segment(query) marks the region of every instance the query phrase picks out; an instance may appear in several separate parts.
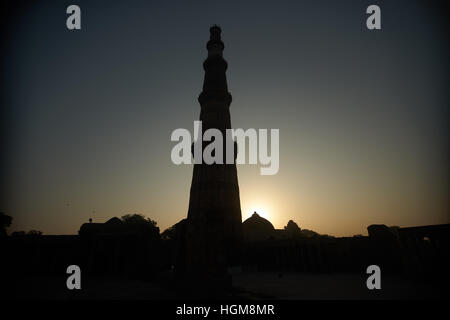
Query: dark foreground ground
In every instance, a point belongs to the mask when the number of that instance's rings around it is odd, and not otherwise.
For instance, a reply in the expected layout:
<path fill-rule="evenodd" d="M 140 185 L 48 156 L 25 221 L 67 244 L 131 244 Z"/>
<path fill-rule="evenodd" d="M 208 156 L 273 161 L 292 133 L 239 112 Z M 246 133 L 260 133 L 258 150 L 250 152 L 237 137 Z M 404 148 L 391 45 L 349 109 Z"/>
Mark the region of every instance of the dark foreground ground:
<path fill-rule="evenodd" d="M 245 272 L 233 276 L 233 282 L 234 292 L 227 296 L 232 299 L 334 299 L 435 299 L 444 298 L 441 291 L 445 284 L 438 280 L 410 279 L 405 277 L 388 275 L 382 276 L 382 290 L 368 290 L 366 286 L 366 275 L 350 274 L 315 274 L 293 273 L 255 272 Z M 67 290 L 66 285 L 66 277 L 49 276 L 29 277 L 11 279 L 12 285 L 6 297 L 14 299 L 100 299 L 115 300 L 192 299 L 191 295 L 175 290 L 173 281 L 169 275 L 163 274 L 156 279 L 150 280 L 135 280 L 110 277 L 83 278 L 81 290 Z"/>
<path fill-rule="evenodd" d="M 234 285 L 264 296 L 268 298 L 301 300 L 306 299 L 438 299 L 443 298 L 441 289 L 444 285 L 436 280 L 414 279 L 410 279 L 400 276 L 392 276 L 390 275 L 382 276 L 381 283 L 381 290 L 369 290 L 366 286 L 367 275 L 349 274 L 316 274 L 282 273 L 249 273 L 235 276 L 233 280 Z"/>

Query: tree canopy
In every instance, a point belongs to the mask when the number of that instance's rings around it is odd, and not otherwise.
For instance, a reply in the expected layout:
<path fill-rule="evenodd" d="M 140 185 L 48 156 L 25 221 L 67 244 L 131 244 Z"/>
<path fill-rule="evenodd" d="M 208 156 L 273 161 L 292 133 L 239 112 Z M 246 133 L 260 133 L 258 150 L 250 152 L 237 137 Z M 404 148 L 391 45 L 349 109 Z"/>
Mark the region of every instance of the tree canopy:
<path fill-rule="evenodd" d="M 149 218 L 148 218 L 141 214 L 127 214 L 121 217 L 121 218 L 124 223 L 134 224 L 139 225 L 147 225 L 155 227 L 157 226 L 157 222 Z"/>
<path fill-rule="evenodd" d="M 159 228 L 157 226 L 157 222 L 149 218 L 148 218 L 141 214 L 127 214 L 121 217 L 122 222 L 126 225 L 128 230 L 133 230 L 134 233 L 152 235 L 158 238 L 160 237 Z"/>
<path fill-rule="evenodd" d="M 12 222 L 12 217 L 5 214 L 6 213 L 0 212 L 0 236 L 5 235 L 7 235 L 6 228 L 10 226 Z"/>

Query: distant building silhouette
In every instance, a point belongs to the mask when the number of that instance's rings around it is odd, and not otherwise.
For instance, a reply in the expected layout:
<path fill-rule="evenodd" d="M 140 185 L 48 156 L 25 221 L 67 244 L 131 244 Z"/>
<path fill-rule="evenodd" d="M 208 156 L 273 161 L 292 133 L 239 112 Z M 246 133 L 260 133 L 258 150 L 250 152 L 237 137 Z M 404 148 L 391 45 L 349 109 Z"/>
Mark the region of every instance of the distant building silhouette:
<path fill-rule="evenodd" d="M 275 229 L 270 222 L 255 213 L 242 224 L 242 229 L 245 240 L 242 244 L 241 268 L 233 268 L 240 272 L 257 271 L 281 273 L 285 272 L 324 273 L 351 273 L 361 275 L 368 266 L 374 264 L 380 266 L 383 274 L 406 275 L 414 283 L 431 278 L 446 288 L 448 281 L 450 224 L 403 228 L 380 225 L 372 225 L 368 227 L 369 236 L 339 237 L 324 236 L 288 223 L 284 229 Z M 7 258 L 2 265 L 4 274 L 19 274 L 23 277 L 63 275 L 68 265 L 77 264 L 90 279 L 117 276 L 138 280 L 151 279 L 158 282 L 163 272 L 169 274 L 185 265 L 187 219 L 182 220 L 164 232 L 163 241 L 159 236 L 159 229 L 150 221 L 146 220 L 146 228 L 137 227 L 118 218 L 113 218 L 103 223 L 86 223 L 81 226 L 79 235 L 31 235 L 24 232 L 20 235 L 0 237 L 0 241 Z M 210 288 L 205 288 L 203 280 L 216 287 L 219 283 L 206 272 L 204 278 L 192 278 L 194 287 L 200 290 L 209 297 L 213 297 Z M 7 284 L 14 297 L 20 297 L 27 288 L 28 282 L 24 288 L 14 283 Z M 178 287 L 179 281 L 163 284 L 173 289 Z M 194 297 L 192 293 L 182 290 L 180 294 L 184 297 Z M 49 289 L 58 293 L 59 289 L 53 287 Z"/>
<path fill-rule="evenodd" d="M 271 222 L 261 217 L 255 211 L 252 216 L 244 221 L 242 225 L 243 229 L 243 237 L 246 242 L 259 241 L 268 240 L 274 237 L 275 233 L 275 229 Z"/>
<path fill-rule="evenodd" d="M 90 218 L 88 223 L 84 223 L 80 228 L 78 233 L 83 236 L 113 234 L 127 233 L 126 227 L 120 219 L 115 216 L 104 223 L 92 223 L 92 219 Z"/>

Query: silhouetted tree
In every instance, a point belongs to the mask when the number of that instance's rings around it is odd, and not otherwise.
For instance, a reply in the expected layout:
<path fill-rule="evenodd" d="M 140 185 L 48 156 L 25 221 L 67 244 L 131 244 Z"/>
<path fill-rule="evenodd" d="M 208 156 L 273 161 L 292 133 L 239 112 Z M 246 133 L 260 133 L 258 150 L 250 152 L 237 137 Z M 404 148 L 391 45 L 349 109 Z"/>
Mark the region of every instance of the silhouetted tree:
<path fill-rule="evenodd" d="M 26 234 L 26 232 L 24 231 L 15 231 L 13 232 L 12 232 L 11 236 L 15 237 L 20 236 L 25 236 Z"/>
<path fill-rule="evenodd" d="M 172 240 L 176 239 L 180 231 L 180 229 L 184 223 L 185 223 L 186 219 L 182 219 L 177 223 L 168 228 L 163 232 L 161 234 L 161 238 L 164 240 Z"/>
<path fill-rule="evenodd" d="M 175 235 L 176 231 L 175 226 L 172 226 L 168 228 L 163 232 L 162 231 L 161 236 L 162 240 L 171 240 L 175 238 Z"/>
<path fill-rule="evenodd" d="M 14 237 L 21 236 L 39 236 L 43 234 L 42 231 L 36 230 L 31 230 L 27 232 L 23 231 L 16 231 L 12 232 L 11 236 L 16 236 Z"/>
<path fill-rule="evenodd" d="M 182 269 L 184 264 L 185 244 L 185 235 L 186 225 L 187 219 L 182 219 L 177 223 L 168 228 L 163 232 L 162 232 L 161 236 L 165 250 L 166 256 L 166 262 L 169 266 L 177 268 Z"/>
<path fill-rule="evenodd" d="M 143 215 L 141 214 L 127 214 L 121 217 L 121 218 L 123 222 L 132 224 L 143 225 L 151 225 L 155 227 L 156 227 L 157 223 L 157 222 L 149 218 L 147 218 Z"/>
<path fill-rule="evenodd" d="M 0 212 L 0 236 L 5 236 L 7 235 L 6 228 L 10 226 L 12 222 L 12 217 L 7 215 L 2 212 Z"/>
<path fill-rule="evenodd" d="M 32 236 L 39 236 L 43 234 L 42 231 L 36 230 L 31 230 L 27 232 L 27 235 Z"/>
<path fill-rule="evenodd" d="M 149 218 L 148 218 L 141 214 L 127 214 L 121 217 L 124 224 L 131 230 L 137 233 L 143 234 L 152 235 L 158 238 L 160 237 L 159 231 L 159 227 L 157 227 L 157 222 Z"/>

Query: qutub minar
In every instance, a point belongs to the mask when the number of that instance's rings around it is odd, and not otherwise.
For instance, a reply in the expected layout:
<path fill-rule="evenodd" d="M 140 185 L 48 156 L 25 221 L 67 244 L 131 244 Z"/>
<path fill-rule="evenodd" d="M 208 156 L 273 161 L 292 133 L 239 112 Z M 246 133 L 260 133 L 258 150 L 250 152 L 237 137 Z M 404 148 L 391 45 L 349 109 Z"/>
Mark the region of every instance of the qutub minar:
<path fill-rule="evenodd" d="M 242 223 L 239 190 L 236 164 L 210 164 L 200 163 L 194 165 L 185 238 L 185 270 L 188 274 L 197 274 L 210 280 L 226 278 L 226 268 L 236 263 L 241 245 L 242 237 Z M 223 57 L 224 44 L 221 40 L 221 28 L 215 25 L 210 28 L 210 39 L 207 43 L 208 56 L 203 65 L 205 72 L 203 89 L 198 98 L 201 107 L 200 118 L 202 122 L 202 131 L 212 128 L 220 130 L 225 137 L 226 129 L 231 129 L 230 113 L 229 108 L 233 97 L 228 91 L 226 75 L 227 63 Z M 222 154 L 226 156 L 225 146 Z M 203 149 L 207 144 L 203 143 Z"/>

